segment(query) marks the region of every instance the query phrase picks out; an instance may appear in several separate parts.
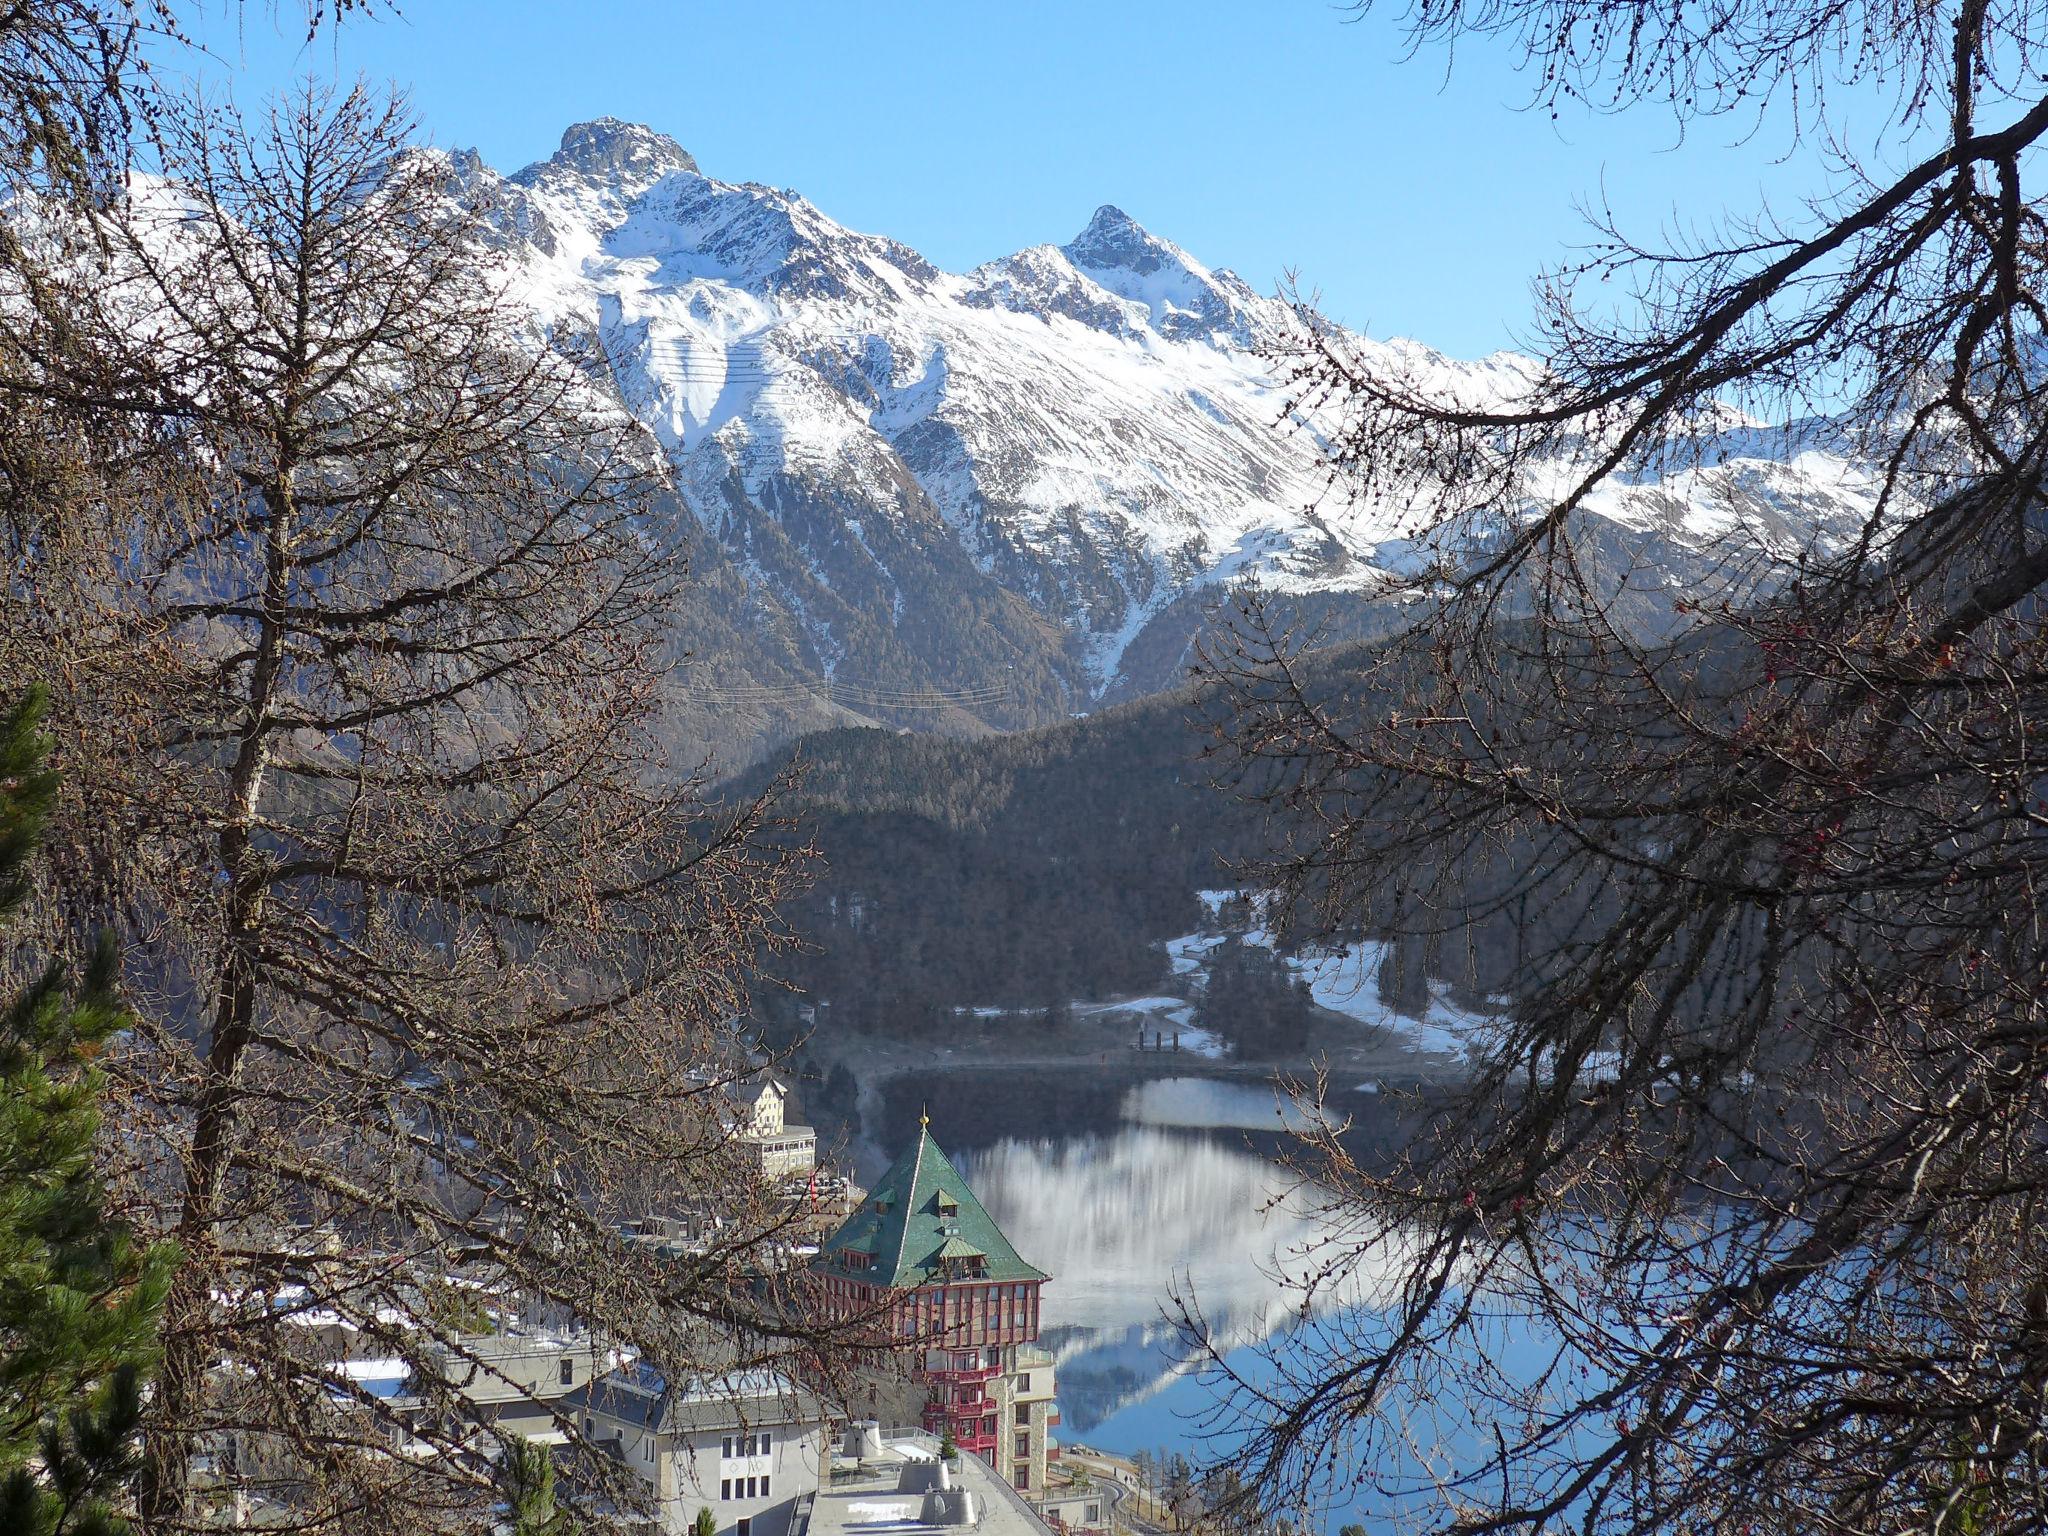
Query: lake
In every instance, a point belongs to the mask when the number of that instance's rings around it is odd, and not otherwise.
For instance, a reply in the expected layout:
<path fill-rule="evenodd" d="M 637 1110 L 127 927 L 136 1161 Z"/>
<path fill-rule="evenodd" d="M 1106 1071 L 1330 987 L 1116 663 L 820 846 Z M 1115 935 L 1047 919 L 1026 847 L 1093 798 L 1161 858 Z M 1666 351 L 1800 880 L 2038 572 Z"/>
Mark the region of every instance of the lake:
<path fill-rule="evenodd" d="M 1256 1346 L 1304 1326 L 1280 1272 L 1316 1235 L 1316 1224 L 1288 1194 L 1271 1159 L 1283 1144 L 1287 1110 L 1271 1088 L 1251 1082 L 1185 1077 L 1126 1082 L 1111 1095 L 1090 1083 L 1083 1113 L 1067 1112 L 1055 1135 L 1033 1135 L 1018 1123 L 1020 1103 L 1043 1102 L 1042 1081 L 1003 1085 L 998 1074 L 984 1074 L 969 1092 L 957 1077 L 930 1083 L 933 1130 L 1023 1257 L 1054 1276 L 1044 1293 L 1044 1343 L 1059 1360 L 1060 1439 L 1118 1452 L 1178 1450 L 1196 1462 L 1216 1451 L 1201 1422 L 1215 1399 L 1166 1313 L 1173 1293 L 1192 1294 L 1215 1333 L 1239 1343 L 1232 1364 L 1256 1370 Z M 1420 1506 L 1358 1489 L 1309 1514 L 1312 1527 L 1361 1520 L 1377 1529 Z M 1470 1424 L 1429 1420 L 1424 1405 L 1393 1405 L 1424 1433 L 1454 1447 L 1475 1432 Z M 1372 1307 L 1395 1260 L 1367 1266 L 1350 1303 Z M 1380 1109 L 1371 1094 L 1353 1093 L 1343 1105 L 1370 1141 Z M 1382 1480 L 1427 1485 L 1428 1473 L 1417 1460 L 1369 1469 Z M 1501 1347 L 1518 1352 L 1522 1341 L 1509 1337 Z"/>

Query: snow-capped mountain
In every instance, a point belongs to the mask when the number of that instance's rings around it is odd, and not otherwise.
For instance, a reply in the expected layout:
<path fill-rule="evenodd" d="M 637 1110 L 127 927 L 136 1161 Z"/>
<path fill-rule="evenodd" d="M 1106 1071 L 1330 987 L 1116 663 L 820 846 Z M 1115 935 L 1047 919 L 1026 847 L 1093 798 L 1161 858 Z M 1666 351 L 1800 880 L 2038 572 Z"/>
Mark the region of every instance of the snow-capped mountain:
<path fill-rule="evenodd" d="M 1105 205 L 1068 244 L 1035 246 L 962 274 L 944 272 L 898 241 L 845 229 L 795 192 L 709 178 L 678 144 L 646 128 L 606 119 L 569 128 L 555 156 L 506 178 L 463 156 L 463 170 L 501 200 L 507 260 L 542 317 L 597 336 L 621 399 L 658 440 L 699 531 L 689 552 L 699 581 L 684 694 L 725 726 L 771 734 L 851 716 L 924 727 L 1021 727 L 1177 681 L 1207 601 L 1240 576 L 1295 594 L 1338 627 L 1364 625 L 1376 579 L 1417 559 L 1400 532 L 1400 508 L 1327 498 L 1312 423 L 1290 422 L 1263 349 L 1291 322 L 1287 309 Z M 1799 542 L 1856 507 L 1862 476 L 1825 452 L 1772 457 L 1737 425 L 1728 455 L 1678 478 L 1612 486 L 1597 509 L 1623 533 L 1658 538 L 1674 558 L 1734 528 L 1766 541 Z M 1512 355 L 1459 364 L 1413 343 L 1359 343 L 1463 391 L 1496 398 L 1535 366 Z"/>

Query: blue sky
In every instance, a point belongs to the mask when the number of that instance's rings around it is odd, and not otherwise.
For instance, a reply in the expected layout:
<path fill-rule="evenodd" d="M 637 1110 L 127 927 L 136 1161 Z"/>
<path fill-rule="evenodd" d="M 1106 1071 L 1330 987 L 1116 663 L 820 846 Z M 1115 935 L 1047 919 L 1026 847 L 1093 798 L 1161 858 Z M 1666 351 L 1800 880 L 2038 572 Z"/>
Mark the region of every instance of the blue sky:
<path fill-rule="evenodd" d="M 1604 194 L 1632 228 L 1654 232 L 1679 205 L 1711 213 L 1793 195 L 1814 181 L 1816 165 L 1772 132 L 1740 144 L 1737 124 L 1698 126 L 1686 142 L 1653 108 L 1607 118 L 1520 111 L 1529 91 L 1504 49 L 1469 42 L 1449 72 L 1440 53 L 1408 60 L 1390 14 L 1358 21 L 1325 0 L 1040 0 L 1030 5 L 792 0 L 406 0 L 404 15 L 357 22 L 303 49 L 293 0 L 233 8 L 208 0 L 205 76 L 247 102 L 306 72 L 393 81 L 410 89 L 428 135 L 509 171 L 551 152 L 565 124 L 605 114 L 646 122 L 675 137 L 715 176 L 795 188 L 842 223 L 899 237 L 954 271 L 1032 243 L 1071 239 L 1098 204 L 1111 201 L 1211 265 L 1232 267 L 1266 292 L 1291 268 L 1342 321 L 1473 357 L 1508 344 L 1527 327 L 1530 273 L 1585 238 L 1574 204 Z"/>

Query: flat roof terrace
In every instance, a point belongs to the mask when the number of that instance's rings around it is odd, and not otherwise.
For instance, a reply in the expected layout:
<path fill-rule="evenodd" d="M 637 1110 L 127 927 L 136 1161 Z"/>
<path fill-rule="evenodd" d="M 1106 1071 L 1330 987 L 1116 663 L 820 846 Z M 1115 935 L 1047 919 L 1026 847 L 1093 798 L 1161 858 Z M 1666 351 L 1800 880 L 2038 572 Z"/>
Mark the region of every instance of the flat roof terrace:
<path fill-rule="evenodd" d="M 935 1492 L 939 1485 L 938 1439 L 919 1429 L 892 1429 L 869 1441 L 865 1455 L 834 1454 L 829 1479 L 818 1489 L 807 1516 L 800 1508 L 789 1536 L 902 1536 L 906 1533 L 931 1533 L 935 1536 L 1050 1536 L 1050 1529 L 1014 1489 L 976 1456 L 964 1453 L 958 1458 L 951 1493 Z M 961 1491 L 973 1496 L 964 1503 L 956 1497 Z"/>

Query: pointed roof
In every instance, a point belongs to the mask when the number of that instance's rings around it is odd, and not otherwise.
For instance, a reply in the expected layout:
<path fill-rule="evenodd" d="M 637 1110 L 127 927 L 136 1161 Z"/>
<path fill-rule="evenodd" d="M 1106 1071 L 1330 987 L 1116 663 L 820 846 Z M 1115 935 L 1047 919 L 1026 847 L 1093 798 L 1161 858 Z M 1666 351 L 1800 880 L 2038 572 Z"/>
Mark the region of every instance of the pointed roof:
<path fill-rule="evenodd" d="M 904 1289 L 968 1278 L 996 1281 L 1041 1281 L 1050 1277 L 1022 1259 L 923 1124 L 916 1142 L 878 1179 L 861 1206 L 822 1245 L 817 1263 L 883 1287 Z M 947 1265 L 983 1260 L 977 1276 L 949 1273 Z M 864 1256 L 865 1263 L 849 1262 L 851 1255 Z"/>

